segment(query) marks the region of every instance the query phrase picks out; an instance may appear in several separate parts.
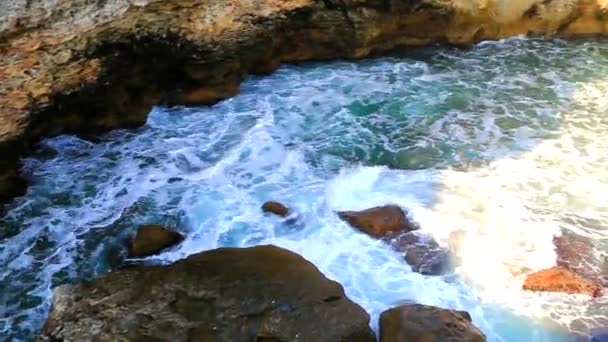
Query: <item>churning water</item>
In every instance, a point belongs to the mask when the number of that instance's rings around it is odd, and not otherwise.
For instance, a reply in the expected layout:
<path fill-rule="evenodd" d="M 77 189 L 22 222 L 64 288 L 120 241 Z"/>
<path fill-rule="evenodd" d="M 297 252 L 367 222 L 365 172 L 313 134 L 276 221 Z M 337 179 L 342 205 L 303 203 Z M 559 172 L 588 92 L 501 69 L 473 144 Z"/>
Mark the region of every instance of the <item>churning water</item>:
<path fill-rule="evenodd" d="M 44 141 L 40 154 L 26 160 L 24 171 L 34 181 L 26 196 L 14 201 L 0 224 L 0 336 L 28 340 L 40 328 L 48 311 L 53 286 L 103 273 L 120 263 L 123 240 L 141 223 L 163 223 L 186 233 L 188 237 L 179 247 L 151 259 L 156 262 L 175 260 L 195 252 L 222 246 L 243 246 L 272 243 L 300 253 L 344 286 L 349 296 L 369 311 L 375 328 L 380 311 L 405 300 L 467 310 L 491 341 L 569 341 L 568 329 L 582 331 L 594 326 L 608 325 L 608 298 L 530 293 L 520 290 L 525 274 L 556 264 L 552 237 L 564 229 L 594 239 L 596 259 L 606 258 L 608 239 L 608 46 L 603 42 L 547 42 L 513 38 L 506 41 L 480 44 L 468 51 L 448 48 L 415 49 L 403 55 L 359 61 L 285 66 L 271 76 L 248 78 L 238 96 L 211 107 L 154 109 L 146 126 L 136 130 L 111 132 L 92 142 L 66 135 Z M 454 275 L 430 278 L 412 272 L 401 257 L 379 242 L 352 230 L 335 215 L 334 210 L 355 210 L 392 202 L 409 209 L 425 231 L 456 251 L 461 262 Z M 261 203 L 270 199 L 282 201 L 302 214 L 304 224 L 296 230 L 260 212 Z"/>

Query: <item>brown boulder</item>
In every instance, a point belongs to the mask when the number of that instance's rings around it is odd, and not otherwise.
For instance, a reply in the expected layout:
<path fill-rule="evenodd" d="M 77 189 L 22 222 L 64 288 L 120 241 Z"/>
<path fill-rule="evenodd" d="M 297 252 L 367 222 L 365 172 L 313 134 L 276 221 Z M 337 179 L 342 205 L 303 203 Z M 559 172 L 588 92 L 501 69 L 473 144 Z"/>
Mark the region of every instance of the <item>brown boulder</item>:
<path fill-rule="evenodd" d="M 286 206 L 279 202 L 273 201 L 269 201 L 264 203 L 262 207 L 262 211 L 266 213 L 271 213 L 277 215 L 277 216 L 286 217 L 290 214 L 290 210 Z"/>
<path fill-rule="evenodd" d="M 380 317 L 380 342 L 442 342 L 446 341 L 479 342 L 486 341 L 485 335 L 476 327 L 472 323 L 470 315 L 466 312 L 439 308 L 437 307 L 418 304 L 406 304 L 388 310 L 383 312 Z"/>
<path fill-rule="evenodd" d="M 448 250 L 439 246 L 439 244 L 430 237 L 422 235 L 417 232 L 408 232 L 389 240 L 389 243 L 394 250 L 405 253 L 404 260 L 411 266 L 413 271 L 426 275 L 439 275 L 452 271 L 452 266 L 451 255 Z"/>
<path fill-rule="evenodd" d="M 44 341 L 219 341 L 235 342 L 262 341 L 333 341 L 373 342 L 376 338 L 369 326 L 369 315 L 359 306 L 347 298 L 341 285 L 326 278 L 314 265 L 295 253 L 273 246 L 257 246 L 249 248 L 223 248 L 202 252 L 170 265 L 142 267 L 113 272 L 89 282 L 77 285 L 64 285 L 55 289 L 51 311 L 40 337 Z"/>
<path fill-rule="evenodd" d="M 167 248 L 180 243 L 184 238 L 181 234 L 158 225 L 146 225 L 139 227 L 137 233 L 130 242 L 128 253 L 129 258 L 140 258 L 156 254 Z"/>
<path fill-rule="evenodd" d="M 594 282 L 580 276 L 572 271 L 558 266 L 556 266 L 551 268 L 539 271 L 528 275 L 523 285 L 523 290 L 550 292 L 561 292 L 571 294 L 585 294 L 595 297 L 601 296 L 601 286 Z"/>
<path fill-rule="evenodd" d="M 380 238 L 393 235 L 397 233 L 408 232 L 419 228 L 417 224 L 409 220 L 404 210 L 396 205 L 386 205 L 368 209 L 361 211 L 344 211 L 338 212 L 339 217 L 348 223 L 353 227 L 375 238 Z"/>

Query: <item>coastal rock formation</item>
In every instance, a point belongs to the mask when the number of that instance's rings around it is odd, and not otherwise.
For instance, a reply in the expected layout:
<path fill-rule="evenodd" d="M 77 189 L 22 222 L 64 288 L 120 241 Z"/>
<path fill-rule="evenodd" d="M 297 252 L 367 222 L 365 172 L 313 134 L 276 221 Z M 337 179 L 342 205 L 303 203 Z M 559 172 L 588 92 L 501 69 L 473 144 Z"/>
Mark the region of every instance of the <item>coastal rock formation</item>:
<path fill-rule="evenodd" d="M 606 34 L 608 30 L 608 3 L 604 0 L 336 0 L 229 0 L 225 1 L 177 0 L 68 0 L 54 1 L 32 0 L 0 1 L 0 157 L 0 188 L 2 201 L 24 192 L 13 178 L 19 157 L 28 152 L 41 137 L 65 133 L 93 133 L 113 128 L 141 126 L 153 104 L 195 104 L 212 103 L 237 92 L 239 83 L 247 73 L 269 73 L 284 61 L 321 60 L 340 58 L 356 58 L 402 46 L 434 43 L 465 44 L 517 35 L 575 37 Z"/>
<path fill-rule="evenodd" d="M 571 294 L 586 294 L 595 297 L 600 296 L 602 289 L 600 285 L 592 281 L 582 277 L 570 270 L 557 266 L 552 268 L 536 272 L 531 274 L 526 277 L 523 287 L 524 290 L 550 292 L 561 292 Z"/>
<path fill-rule="evenodd" d="M 128 256 L 132 258 L 138 258 L 145 257 L 156 254 L 167 248 L 168 248 L 181 242 L 185 238 L 179 233 L 158 225 L 145 225 L 138 228 L 137 232 L 130 242 L 128 250 Z"/>
<path fill-rule="evenodd" d="M 486 341 L 485 335 L 476 327 L 472 323 L 470 315 L 464 311 L 449 310 L 436 307 L 418 304 L 407 304 L 393 308 L 382 313 L 380 317 L 380 342 L 399 342 L 403 341 L 420 342 L 458 341 L 465 342 L 479 342 Z"/>
<path fill-rule="evenodd" d="M 369 316 L 362 308 L 348 299 L 339 284 L 326 278 L 314 265 L 295 253 L 273 246 L 258 246 L 250 248 L 224 248 L 202 252 L 167 266 L 149 266 L 114 272 L 83 284 L 59 286 L 55 291 L 51 312 L 40 336 L 41 341 L 89 341 L 93 340 L 166 341 L 335 341 L 373 342 L 375 337 L 369 326 Z"/>
<path fill-rule="evenodd" d="M 405 261 L 411 266 L 413 271 L 426 275 L 440 275 L 451 271 L 453 267 L 451 255 L 447 249 L 440 247 L 438 243 L 429 236 L 425 236 L 417 232 L 409 232 L 401 235 L 389 240 L 389 244 L 397 251 L 404 253 Z"/>
<path fill-rule="evenodd" d="M 404 210 L 396 205 L 386 205 L 368 209 L 361 211 L 344 211 L 338 212 L 338 216 L 343 220 L 350 224 L 351 226 L 368 235 L 375 238 L 380 238 L 394 235 L 399 233 L 408 232 L 419 228 L 415 222 L 409 220 Z"/>
<path fill-rule="evenodd" d="M 411 266 L 413 271 L 426 275 L 440 275 L 450 271 L 452 267 L 451 256 L 447 249 L 441 247 L 431 237 L 417 231 L 419 227 L 417 223 L 409 219 L 405 211 L 396 205 L 386 205 L 359 211 L 346 211 L 338 212 L 339 217 L 358 230 L 374 238 L 381 239 L 397 252 L 404 253 L 404 259 Z"/>
<path fill-rule="evenodd" d="M 282 217 L 286 217 L 289 215 L 290 211 L 286 206 L 281 203 L 274 201 L 269 201 L 264 203 L 262 207 L 262 211 L 266 213 L 271 213 L 278 216 Z"/>

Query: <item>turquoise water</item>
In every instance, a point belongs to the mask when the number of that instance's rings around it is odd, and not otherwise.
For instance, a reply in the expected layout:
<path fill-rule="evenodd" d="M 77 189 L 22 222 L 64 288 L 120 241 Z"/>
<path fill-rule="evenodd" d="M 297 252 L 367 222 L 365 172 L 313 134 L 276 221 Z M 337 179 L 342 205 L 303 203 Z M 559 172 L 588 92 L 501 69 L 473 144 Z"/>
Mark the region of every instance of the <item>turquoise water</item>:
<path fill-rule="evenodd" d="M 45 321 L 53 286 L 98 275 L 120 265 L 124 256 L 123 242 L 140 223 L 162 223 L 184 232 L 188 237 L 179 247 L 152 258 L 147 262 L 170 262 L 195 252 L 222 246 L 244 246 L 272 243 L 294 250 L 316 264 L 327 276 L 342 283 L 350 297 L 371 312 L 373 328 L 381 311 L 404 300 L 467 310 L 491 341 L 571 341 L 569 330 L 584 332 L 593 327 L 608 325 L 608 298 L 521 292 L 522 281 L 530 272 L 555 265 L 552 237 L 565 229 L 594 239 L 593 261 L 605 259 L 608 242 L 608 97 L 608 45 L 604 42 L 548 42 L 513 39 L 481 44 L 469 50 L 446 48 L 418 49 L 388 57 L 358 61 L 284 66 L 271 76 L 248 78 L 239 95 L 209 108 L 154 108 L 145 127 L 128 131 L 115 131 L 91 141 L 68 135 L 46 140 L 38 154 L 26 160 L 24 171 L 34 183 L 25 196 L 12 202 L 0 225 L 0 336 L 28 341 Z M 334 210 L 355 210 L 392 202 L 409 209 L 423 229 L 456 253 L 460 261 L 455 273 L 444 277 L 428 277 L 412 272 L 402 259 L 381 243 L 356 232 L 339 220 Z M 261 203 L 270 199 L 280 200 L 300 212 L 304 224 L 297 229 L 260 213 Z M 600 262 L 589 266 L 601 272 Z"/>

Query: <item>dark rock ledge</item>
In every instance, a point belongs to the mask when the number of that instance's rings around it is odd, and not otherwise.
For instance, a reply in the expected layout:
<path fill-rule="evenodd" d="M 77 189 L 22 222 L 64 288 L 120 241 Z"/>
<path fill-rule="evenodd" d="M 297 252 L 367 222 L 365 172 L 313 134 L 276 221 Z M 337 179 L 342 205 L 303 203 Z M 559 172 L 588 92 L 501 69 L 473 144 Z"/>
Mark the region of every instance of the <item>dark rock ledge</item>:
<path fill-rule="evenodd" d="M 89 0 L 54 1 L 36 0 L 0 0 L 0 201 L 5 202 L 25 191 L 26 184 L 18 175 L 19 158 L 32 150 L 40 138 L 65 133 L 90 134 L 120 127 L 134 127 L 143 124 L 150 109 L 154 104 L 209 104 L 237 93 L 240 82 L 247 73 L 268 73 L 276 69 L 281 62 L 343 58 L 358 58 L 400 46 L 439 43 L 463 45 L 486 39 L 496 39 L 517 35 L 575 37 L 606 34 L 608 30 L 607 11 L 598 0 L 552 1 L 535 0 L 525 9 L 498 1 L 489 3 L 497 8 L 477 7 L 472 2 L 428 0 L 269 0 L 228 2 L 193 0 L 121 0 L 111 1 Z"/>

